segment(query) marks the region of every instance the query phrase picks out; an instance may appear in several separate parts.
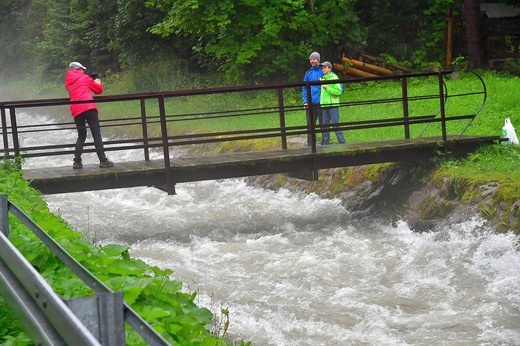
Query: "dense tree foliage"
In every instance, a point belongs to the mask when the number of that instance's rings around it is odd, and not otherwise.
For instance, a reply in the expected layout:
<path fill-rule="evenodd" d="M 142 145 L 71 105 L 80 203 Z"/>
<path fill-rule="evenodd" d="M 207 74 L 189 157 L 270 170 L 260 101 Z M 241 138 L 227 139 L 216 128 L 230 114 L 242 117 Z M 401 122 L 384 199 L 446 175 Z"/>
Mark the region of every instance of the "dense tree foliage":
<path fill-rule="evenodd" d="M 194 53 L 202 64 L 210 64 L 241 79 L 241 74 L 247 73 L 256 77 L 284 75 L 290 65 L 301 66 L 302 61 L 306 67 L 308 55 L 314 50 L 320 51 L 325 59 L 330 60 L 336 59 L 341 46 L 357 44 L 363 40 L 364 34 L 353 6 L 354 0 L 333 0 L 317 2 L 305 0 L 270 0 L 262 2 L 247 0 L 238 1 L 234 0 L 150 0 L 148 4 L 164 12 L 164 19 L 153 27 L 152 32 L 162 36 L 179 35 L 189 37 L 194 44 Z"/>
<path fill-rule="evenodd" d="M 405 0 L 401 1 L 379 0 L 275 0 L 258 1 L 246 0 L 23 0 L 0 0 L 0 46 L 0 75 L 18 75 L 24 71 L 39 72 L 46 78 L 61 78 L 64 69 L 69 61 L 77 59 L 96 71 L 116 72 L 162 61 L 170 61 L 175 65 L 179 59 L 191 71 L 224 72 L 228 81 L 243 82 L 289 80 L 300 79 L 302 71 L 308 66 L 307 56 L 314 50 L 319 51 L 324 59 L 334 61 L 345 50 L 365 51 L 373 55 L 385 54 L 402 62 L 409 62 L 414 67 L 434 63 L 440 64 L 446 57 L 446 11 L 451 10 L 460 17 L 464 5 L 473 4 L 478 7 L 478 0 Z M 467 31 L 468 42 L 480 42 L 472 21 Z M 519 0 L 501 0 L 510 4 L 517 4 Z M 480 55 L 469 54 L 470 60 L 475 61 Z M 458 53 L 467 55 L 466 50 Z M 474 67 L 483 66 L 480 62 Z"/>

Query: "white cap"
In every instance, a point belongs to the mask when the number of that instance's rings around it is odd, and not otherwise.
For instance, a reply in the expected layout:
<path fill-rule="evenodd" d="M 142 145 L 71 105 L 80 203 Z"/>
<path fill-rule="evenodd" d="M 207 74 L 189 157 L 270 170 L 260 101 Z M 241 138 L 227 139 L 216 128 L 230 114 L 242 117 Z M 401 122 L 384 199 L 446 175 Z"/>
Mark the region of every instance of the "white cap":
<path fill-rule="evenodd" d="M 75 69 L 75 70 L 78 69 L 86 69 L 86 67 L 84 67 L 81 63 L 77 62 L 71 62 L 69 65 L 69 67 Z"/>

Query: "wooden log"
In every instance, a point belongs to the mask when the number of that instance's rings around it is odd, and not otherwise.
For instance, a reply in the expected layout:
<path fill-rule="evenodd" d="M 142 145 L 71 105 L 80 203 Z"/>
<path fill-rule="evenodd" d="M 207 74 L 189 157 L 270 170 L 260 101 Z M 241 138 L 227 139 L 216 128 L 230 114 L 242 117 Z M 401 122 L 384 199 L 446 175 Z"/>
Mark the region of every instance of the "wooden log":
<path fill-rule="evenodd" d="M 388 68 L 389 67 L 408 73 L 412 73 L 413 71 L 412 69 L 387 62 L 386 64 Z"/>
<path fill-rule="evenodd" d="M 375 65 L 383 68 L 387 68 L 387 62 L 383 59 L 374 57 L 366 54 L 360 53 L 358 57 L 357 56 L 357 60 L 364 62 L 367 62 L 373 65 Z"/>
<path fill-rule="evenodd" d="M 389 69 L 370 64 L 354 59 L 350 59 L 346 57 L 342 57 L 342 61 L 347 63 L 351 65 L 352 67 L 371 73 L 378 75 L 386 75 L 390 76 L 393 75 L 393 71 Z"/>
<path fill-rule="evenodd" d="M 344 75 L 348 73 L 347 72 L 343 65 L 338 63 L 333 63 L 333 66 L 336 71 L 339 72 Z"/>
<path fill-rule="evenodd" d="M 403 71 L 409 73 L 413 72 L 412 70 L 406 67 L 403 67 L 396 64 L 390 63 L 386 61 L 383 59 L 378 58 L 365 54 L 360 54 L 360 56 L 374 63 L 378 63 L 383 64 L 387 67 Z"/>
<path fill-rule="evenodd" d="M 334 63 L 334 68 L 339 71 L 341 71 L 348 74 L 352 76 L 366 78 L 379 77 L 379 76 L 359 69 L 349 66 L 341 65 L 343 64 Z"/>
<path fill-rule="evenodd" d="M 379 59 L 375 57 L 365 54 L 360 54 L 359 58 L 360 60 L 363 59 L 363 60 L 365 59 L 374 63 L 381 62 L 382 62 L 382 59 Z"/>

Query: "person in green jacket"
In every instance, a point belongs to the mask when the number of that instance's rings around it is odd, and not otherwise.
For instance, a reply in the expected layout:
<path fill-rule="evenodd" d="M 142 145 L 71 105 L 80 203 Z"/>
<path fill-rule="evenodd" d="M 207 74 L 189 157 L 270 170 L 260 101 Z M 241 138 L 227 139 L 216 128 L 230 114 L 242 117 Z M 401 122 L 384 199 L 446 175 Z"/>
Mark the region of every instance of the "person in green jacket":
<path fill-rule="evenodd" d="M 338 141 L 341 144 L 346 142 L 343 132 L 338 130 L 339 116 L 339 97 L 343 91 L 342 87 L 339 82 L 336 84 L 325 84 L 321 86 L 322 90 L 321 92 L 320 103 L 322 110 L 322 121 L 324 128 L 322 139 L 322 144 L 326 145 L 330 144 L 330 130 L 331 124 Z M 320 80 L 339 80 L 338 76 L 332 71 L 332 65 L 330 62 L 326 61 L 322 63 L 322 67 L 324 75 Z"/>

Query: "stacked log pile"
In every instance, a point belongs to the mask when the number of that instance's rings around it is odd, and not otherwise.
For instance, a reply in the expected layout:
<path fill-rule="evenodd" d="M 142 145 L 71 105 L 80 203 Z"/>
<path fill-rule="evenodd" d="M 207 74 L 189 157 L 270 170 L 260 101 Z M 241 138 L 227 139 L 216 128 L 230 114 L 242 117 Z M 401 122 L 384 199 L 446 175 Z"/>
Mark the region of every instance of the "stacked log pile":
<path fill-rule="evenodd" d="M 344 75 L 347 75 L 352 78 L 372 78 L 382 76 L 388 76 L 401 74 L 412 73 L 411 69 L 387 62 L 386 60 L 368 55 L 363 53 L 357 53 L 353 56 L 347 56 L 343 53 L 339 62 L 334 62 L 334 67 L 337 72 Z"/>

